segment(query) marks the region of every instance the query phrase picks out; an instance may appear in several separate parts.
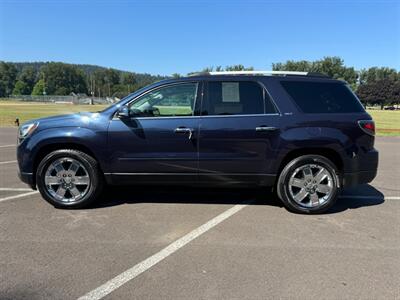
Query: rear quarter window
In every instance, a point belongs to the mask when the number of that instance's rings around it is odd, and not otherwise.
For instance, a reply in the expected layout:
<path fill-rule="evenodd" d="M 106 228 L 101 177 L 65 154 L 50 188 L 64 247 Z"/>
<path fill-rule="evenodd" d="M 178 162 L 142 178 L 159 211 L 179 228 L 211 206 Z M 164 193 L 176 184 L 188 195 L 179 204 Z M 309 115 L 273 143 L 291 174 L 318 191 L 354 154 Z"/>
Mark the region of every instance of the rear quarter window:
<path fill-rule="evenodd" d="M 357 98 L 347 85 L 340 83 L 318 82 L 290 81 L 282 81 L 281 84 L 285 90 L 304 113 L 355 113 L 364 111 L 363 107 Z"/>

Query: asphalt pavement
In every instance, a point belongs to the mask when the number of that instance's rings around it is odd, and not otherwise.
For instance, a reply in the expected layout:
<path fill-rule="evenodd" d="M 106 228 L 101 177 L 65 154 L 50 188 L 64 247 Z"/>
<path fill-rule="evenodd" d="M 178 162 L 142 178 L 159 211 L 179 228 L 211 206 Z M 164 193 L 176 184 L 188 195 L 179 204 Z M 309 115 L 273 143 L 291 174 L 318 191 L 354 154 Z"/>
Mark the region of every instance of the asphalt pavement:
<path fill-rule="evenodd" d="M 0 128 L 0 299 L 77 299 L 85 295 L 88 299 L 341 299 L 400 299 L 400 137 L 378 137 L 375 144 L 381 155 L 378 176 L 371 184 L 345 190 L 336 205 L 327 214 L 310 216 L 293 214 L 285 210 L 273 196 L 263 191 L 242 190 L 155 188 L 128 187 L 107 189 L 98 203 L 87 210 L 61 210 L 53 208 L 36 193 L 18 180 L 15 154 L 16 128 Z"/>

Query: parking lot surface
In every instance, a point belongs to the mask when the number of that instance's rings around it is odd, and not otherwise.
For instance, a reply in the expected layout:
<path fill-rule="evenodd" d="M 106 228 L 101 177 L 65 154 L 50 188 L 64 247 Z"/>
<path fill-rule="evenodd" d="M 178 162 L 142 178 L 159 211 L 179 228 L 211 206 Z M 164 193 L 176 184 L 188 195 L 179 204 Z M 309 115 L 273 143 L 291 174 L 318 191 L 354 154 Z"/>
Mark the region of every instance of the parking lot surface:
<path fill-rule="evenodd" d="M 344 190 L 338 202 L 327 214 L 310 216 L 298 215 L 286 211 L 272 195 L 264 191 L 128 187 L 107 189 L 99 202 L 88 210 L 57 210 L 18 180 L 15 154 L 16 130 L 12 128 L 0 128 L 0 299 L 76 299 L 83 296 L 93 299 L 258 299 L 278 298 L 289 299 L 400 299 L 400 137 L 377 137 L 376 146 L 380 152 L 379 176 L 370 184 Z"/>

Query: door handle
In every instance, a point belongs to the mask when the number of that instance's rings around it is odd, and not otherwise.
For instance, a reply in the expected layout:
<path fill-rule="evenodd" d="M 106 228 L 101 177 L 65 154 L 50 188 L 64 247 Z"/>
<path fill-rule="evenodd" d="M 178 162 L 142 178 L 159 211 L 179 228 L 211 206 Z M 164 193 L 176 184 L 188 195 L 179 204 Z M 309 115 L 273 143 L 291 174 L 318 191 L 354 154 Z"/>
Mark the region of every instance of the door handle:
<path fill-rule="evenodd" d="M 274 131 L 278 129 L 276 127 L 260 126 L 258 127 L 256 127 L 256 131 L 258 132 L 265 131 L 271 131 L 269 132 Z"/>
<path fill-rule="evenodd" d="M 191 139 L 193 134 L 194 129 L 192 128 L 183 127 L 179 127 L 175 129 L 174 132 L 178 134 L 184 134 L 189 133 L 189 137 L 187 138 Z"/>

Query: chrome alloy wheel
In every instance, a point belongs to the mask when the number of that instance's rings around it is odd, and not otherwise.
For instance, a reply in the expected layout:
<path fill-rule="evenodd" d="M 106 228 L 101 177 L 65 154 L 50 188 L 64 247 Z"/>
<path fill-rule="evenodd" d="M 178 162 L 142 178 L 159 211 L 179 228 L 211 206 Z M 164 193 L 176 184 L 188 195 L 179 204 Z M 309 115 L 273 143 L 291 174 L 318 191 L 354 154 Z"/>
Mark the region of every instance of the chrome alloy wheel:
<path fill-rule="evenodd" d="M 308 208 L 320 206 L 329 201 L 332 196 L 334 187 L 334 182 L 331 174 L 322 166 L 315 164 L 306 164 L 294 170 L 289 180 L 289 191 L 292 198 L 297 204 Z"/>
<path fill-rule="evenodd" d="M 52 162 L 48 167 L 46 171 L 44 180 L 47 191 L 54 199 L 56 201 L 63 203 L 70 203 L 77 202 L 85 196 L 89 190 L 90 184 L 90 179 L 89 174 L 83 164 L 72 158 L 66 157 L 64 158 L 60 158 Z"/>

